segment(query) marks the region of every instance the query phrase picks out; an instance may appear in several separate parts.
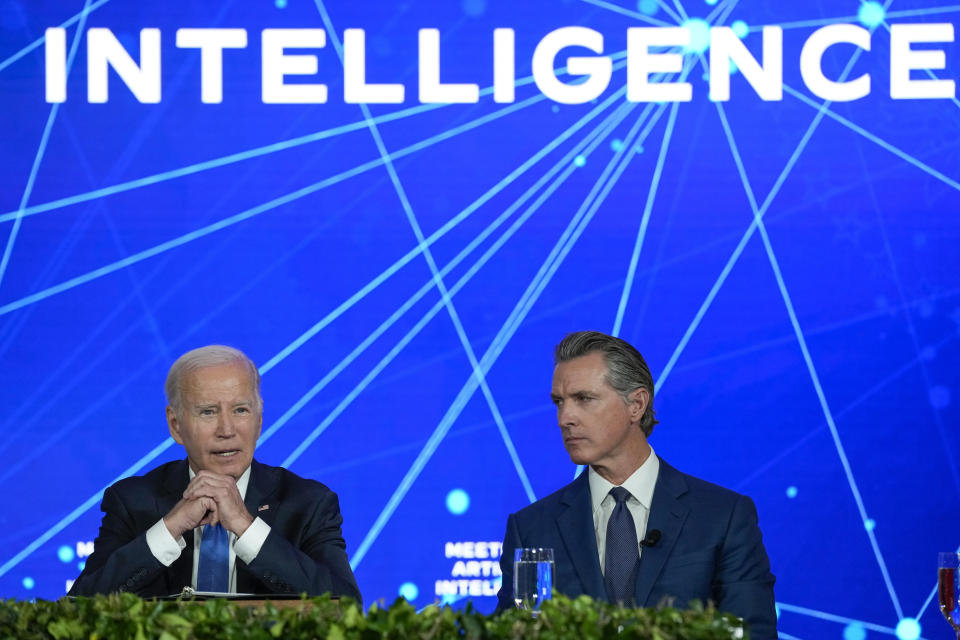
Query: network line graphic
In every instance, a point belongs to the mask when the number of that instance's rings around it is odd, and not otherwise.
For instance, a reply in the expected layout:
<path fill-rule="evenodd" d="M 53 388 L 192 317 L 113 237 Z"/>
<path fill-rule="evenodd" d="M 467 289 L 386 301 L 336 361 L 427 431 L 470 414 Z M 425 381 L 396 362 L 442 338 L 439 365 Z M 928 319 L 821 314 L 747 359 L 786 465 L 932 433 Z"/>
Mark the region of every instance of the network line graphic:
<path fill-rule="evenodd" d="M 766 3 L 749 0 L 600 0 L 385 3 L 361 7 L 335 0 L 292 0 L 139 8 L 123 0 L 84 0 L 39 9 L 11 0 L 0 12 L 0 95 L 4 95 L 0 186 L 0 479 L 8 495 L 0 568 L 3 597 L 58 597 L 80 570 L 98 528 L 103 491 L 115 481 L 181 456 L 163 423 L 163 376 L 178 353 L 206 343 L 243 347 L 260 366 L 266 410 L 257 458 L 329 484 L 340 496 L 348 554 L 366 601 L 405 597 L 421 608 L 437 601 L 493 609 L 496 576 L 453 576 L 447 543 L 500 541 L 507 514 L 564 486 L 575 472 L 562 447 L 548 397 L 553 347 L 569 330 L 596 329 L 624 337 L 641 349 L 654 371 L 659 424 L 650 440 L 659 456 L 688 472 L 753 497 L 775 575 L 780 638 L 948 638 L 950 630 L 937 611 L 933 554 L 960 547 L 960 474 L 956 407 L 960 327 L 960 222 L 960 100 L 892 100 L 889 43 L 894 24 L 958 24 L 960 6 L 926 0 Z M 418 28 L 439 28 L 443 81 L 478 83 L 479 103 L 351 104 L 343 101 L 344 29 L 365 28 L 368 82 L 402 82 L 416 96 Z M 608 89 L 587 104 L 558 104 L 540 90 L 529 61 L 539 37 L 565 24 L 602 32 L 612 74 Z M 263 104 L 254 43 L 261 28 L 293 26 L 325 30 L 327 45 L 313 53 L 331 99 L 323 105 Z M 141 105 L 115 76 L 108 104 L 85 102 L 88 29 L 107 25 L 135 56 L 140 28 L 158 27 L 164 39 L 163 100 Z M 783 100 L 762 102 L 740 70 L 731 66 L 731 100 L 710 101 L 710 27 L 730 26 L 759 61 L 764 25 L 783 29 Z M 629 102 L 626 30 L 635 26 L 688 28 L 681 69 L 654 74 L 651 83 L 691 83 L 691 102 Z M 812 94 L 799 72 L 800 49 L 814 30 L 843 22 L 869 30 L 871 50 L 840 44 L 823 55 L 823 73 L 840 83 L 869 73 L 874 90 L 863 100 L 836 103 Z M 225 53 L 222 104 L 199 102 L 199 56 L 172 48 L 177 27 L 246 28 L 251 47 Z M 490 77 L 491 33 L 506 25 L 517 32 L 515 101 L 498 103 Z M 44 102 L 44 30 L 66 29 L 67 101 Z M 914 71 L 913 80 L 956 79 L 960 56 L 956 42 L 914 46 L 943 52 L 943 66 Z M 568 56 L 592 54 L 575 47 L 558 54 L 553 71 L 561 82 L 578 83 Z M 442 591 L 458 578 L 477 593 Z"/>

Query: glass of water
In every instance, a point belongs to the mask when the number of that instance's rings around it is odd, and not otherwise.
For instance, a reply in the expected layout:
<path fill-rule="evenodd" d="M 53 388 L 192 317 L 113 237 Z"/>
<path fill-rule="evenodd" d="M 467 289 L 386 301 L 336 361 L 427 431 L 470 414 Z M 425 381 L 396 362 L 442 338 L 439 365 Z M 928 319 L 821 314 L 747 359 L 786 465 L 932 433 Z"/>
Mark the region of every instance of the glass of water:
<path fill-rule="evenodd" d="M 554 561 L 553 549 L 547 548 L 516 548 L 514 552 L 514 564 L 513 587 L 514 599 L 517 607 L 537 613 L 544 600 L 550 599 L 553 585 Z"/>

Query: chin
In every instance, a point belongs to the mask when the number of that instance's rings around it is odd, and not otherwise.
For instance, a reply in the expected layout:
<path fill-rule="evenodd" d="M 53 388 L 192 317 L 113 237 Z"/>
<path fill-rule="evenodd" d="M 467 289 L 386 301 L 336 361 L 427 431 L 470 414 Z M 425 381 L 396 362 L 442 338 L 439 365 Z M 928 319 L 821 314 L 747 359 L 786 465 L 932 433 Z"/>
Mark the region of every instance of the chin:
<path fill-rule="evenodd" d="M 571 460 L 574 464 L 581 465 L 586 465 L 590 464 L 588 457 L 579 451 L 573 450 L 568 449 L 568 454 Z"/>
<path fill-rule="evenodd" d="M 236 479 L 242 474 L 250 463 L 250 460 L 234 459 L 225 460 L 215 459 L 211 461 L 210 469 L 218 473 L 232 476 Z"/>

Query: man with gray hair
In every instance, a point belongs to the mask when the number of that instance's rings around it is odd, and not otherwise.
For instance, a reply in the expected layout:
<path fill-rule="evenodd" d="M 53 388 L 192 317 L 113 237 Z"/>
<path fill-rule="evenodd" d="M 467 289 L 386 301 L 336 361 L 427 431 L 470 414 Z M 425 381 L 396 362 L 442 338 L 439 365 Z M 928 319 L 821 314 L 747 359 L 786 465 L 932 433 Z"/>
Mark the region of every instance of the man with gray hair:
<path fill-rule="evenodd" d="M 163 464 L 144 475 L 124 479 L 105 490 L 101 508 L 105 515 L 90 558 L 69 593 L 75 595 L 129 591 L 145 597 L 180 593 L 186 586 L 202 592 L 269 594 L 329 594 L 361 598 L 346 555 L 337 495 L 320 483 L 300 477 L 284 469 L 261 464 L 252 457 L 263 425 L 259 370 L 242 351 L 217 344 L 186 352 L 171 366 L 166 383 L 166 418 L 171 437 L 186 450 L 187 459 Z"/>
<path fill-rule="evenodd" d="M 772 575 L 760 532 L 755 506 L 749 498 L 677 471 L 654 453 L 647 440 L 657 422 L 653 408 L 654 385 L 650 371 L 640 353 L 624 340 L 589 330 L 567 335 L 555 349 L 555 366 L 551 394 L 564 444 L 574 464 L 588 465 L 587 472 L 562 489 L 509 516 L 501 559 L 503 577 L 498 611 L 514 606 L 514 549 L 528 547 L 553 548 L 555 560 L 554 589 L 571 597 L 583 594 L 626 606 L 657 606 L 666 601 L 685 608 L 694 600 L 713 602 L 719 610 L 743 617 L 754 640 L 777 638 Z"/>

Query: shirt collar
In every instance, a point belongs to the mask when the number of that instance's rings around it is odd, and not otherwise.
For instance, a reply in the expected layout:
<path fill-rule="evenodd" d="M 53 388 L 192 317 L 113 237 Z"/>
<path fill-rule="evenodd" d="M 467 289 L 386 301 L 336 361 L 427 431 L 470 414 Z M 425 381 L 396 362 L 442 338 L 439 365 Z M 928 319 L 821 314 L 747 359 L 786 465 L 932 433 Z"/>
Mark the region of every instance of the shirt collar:
<path fill-rule="evenodd" d="M 248 466 L 247 468 L 237 481 L 237 487 L 242 499 L 245 499 L 248 484 L 251 471 L 251 466 Z M 188 461 L 188 479 L 192 480 L 196 475 Z"/>
<path fill-rule="evenodd" d="M 648 510 L 650 509 L 654 490 L 659 471 L 659 460 L 651 446 L 650 454 L 643 464 L 628 477 L 621 486 L 629 491 L 632 497 L 638 501 Z M 614 485 L 604 478 L 591 467 L 588 468 L 588 476 L 593 512 L 599 510 L 602 502 L 607 496 Z"/>

